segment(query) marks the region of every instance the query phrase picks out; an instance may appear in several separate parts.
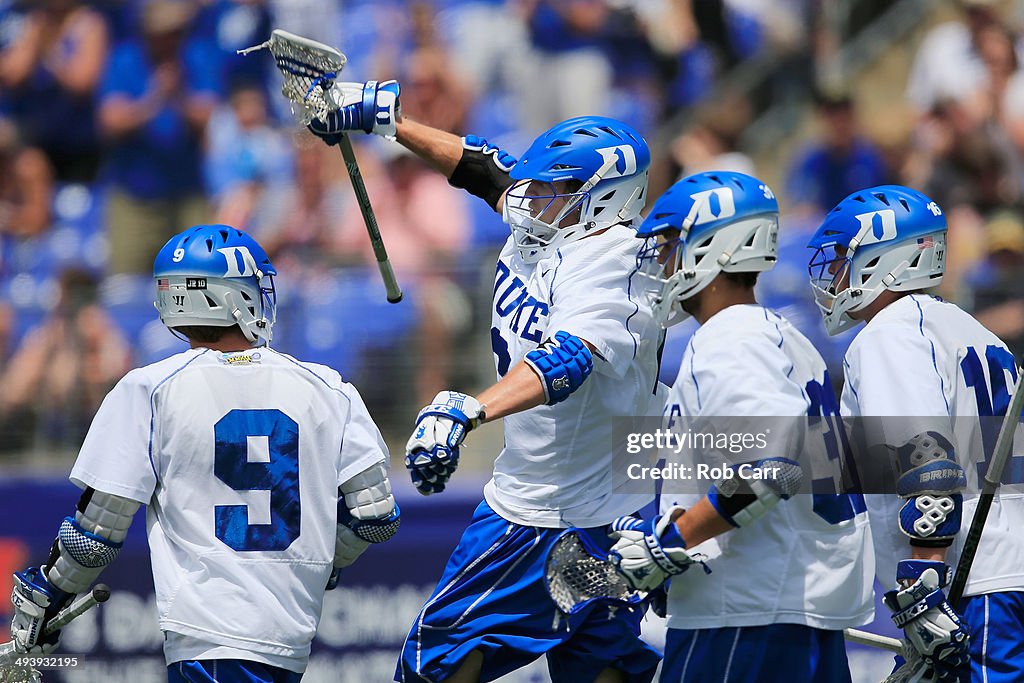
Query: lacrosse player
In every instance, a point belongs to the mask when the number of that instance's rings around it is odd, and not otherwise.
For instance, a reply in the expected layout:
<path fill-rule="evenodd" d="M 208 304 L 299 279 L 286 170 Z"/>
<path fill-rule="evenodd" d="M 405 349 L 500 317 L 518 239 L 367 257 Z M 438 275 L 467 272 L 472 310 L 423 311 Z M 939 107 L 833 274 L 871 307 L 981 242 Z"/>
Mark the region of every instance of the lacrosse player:
<path fill-rule="evenodd" d="M 760 480 L 735 478 L 711 483 L 707 494 L 662 494 L 662 514 L 646 521 L 627 516 L 612 523 L 616 541 L 610 558 L 634 588 L 652 592 L 672 576 L 667 600 L 668 627 L 662 683 L 718 682 L 850 682 L 842 628 L 870 622 L 872 607 L 869 529 L 862 496 L 847 494 L 794 495 L 805 473 L 793 451 L 754 461 L 753 468 L 771 474 Z M 668 401 L 667 415 L 684 419 L 720 416 L 776 416 L 772 429 L 801 433 L 808 421 L 823 428 L 800 437 L 835 438 L 835 431 L 824 431 L 839 411 L 824 362 L 813 346 L 782 315 L 758 305 L 754 291 L 757 274 L 774 266 L 777 252 L 778 206 L 770 187 L 752 176 L 727 171 L 699 173 L 680 180 L 658 199 L 636 234 L 647 242 L 640 254 L 641 272 L 658 283 L 655 318 L 667 327 L 692 315 L 701 325 L 689 342 Z M 685 573 L 700 551 L 714 571 Z"/>
<path fill-rule="evenodd" d="M 106 397 L 94 420 L 69 478 L 84 491 L 74 515 L 64 518 L 46 564 L 15 573 L 12 635 L 20 651 L 41 655 L 56 648 L 58 635 L 40 637 L 46 621 L 77 594 L 85 591 L 117 556 L 138 506 L 147 505 L 147 527 L 169 681 L 299 681 L 306 666 L 327 585 L 336 581 L 336 569 L 348 566 L 372 543 L 388 540 L 398 528 L 400 515 L 387 476 L 388 450 L 356 390 L 329 367 L 304 363 L 269 348 L 275 317 L 274 269 L 262 248 L 246 234 L 224 225 L 200 225 L 170 239 L 155 260 L 156 306 L 163 324 L 189 341 L 192 349 L 128 373 Z"/>
<path fill-rule="evenodd" d="M 1002 683 L 1024 680 L 1024 653 L 1019 642 L 1024 625 L 1024 495 L 1003 493 L 994 501 L 966 587 L 959 615 L 946 602 L 944 591 L 966 534 L 958 534 L 962 519 L 972 520 L 978 497 L 963 498 L 965 487 L 978 492 L 987 463 L 968 464 L 967 454 L 992 453 L 977 417 L 1004 415 L 1018 373 L 1014 359 L 1004 343 L 957 306 L 922 293 L 940 283 L 945 269 L 946 220 L 938 205 L 914 189 L 898 186 L 879 186 L 854 193 L 838 204 L 826 217 L 808 245 L 815 251 L 809 265 L 812 285 L 828 332 L 833 335 L 864 321 L 866 325 L 852 341 L 844 360 L 845 382 L 841 403 L 843 416 L 889 416 L 882 426 L 899 461 L 898 495 L 868 495 L 879 582 L 891 589 L 883 599 L 917 653 L 917 681 L 969 680 Z M 1024 465 L 1020 456 L 1008 460 L 1003 483 L 1024 483 Z"/>
<path fill-rule="evenodd" d="M 580 527 L 607 549 L 606 524 L 647 504 L 654 495 L 612 494 L 612 416 L 660 413 L 660 399 L 655 395 L 660 335 L 635 277 L 637 244 L 631 226 L 644 205 L 650 154 L 643 137 L 621 122 L 599 116 L 566 120 L 540 135 L 519 160 L 476 136 L 459 137 L 398 117 L 398 83 L 336 83 L 337 100 L 346 104 L 325 121 L 313 121 L 311 129 L 330 143 L 340 131 L 360 131 L 392 136 L 444 174 L 451 184 L 485 200 L 512 229 L 496 265 L 490 335 L 499 381 L 476 396 L 442 390 L 418 415 L 405 460 L 415 485 L 424 495 L 441 492 L 458 465 L 461 445 L 469 432 L 483 422 L 504 419 L 505 446 L 495 461 L 493 479 L 429 601 L 420 612 L 403 648 L 396 681 L 492 681 L 546 654 L 554 683 L 651 680 L 660 656 L 638 638 L 641 610 L 592 605 L 557 627 L 557 608 L 546 591 L 543 563 L 561 528 Z"/>

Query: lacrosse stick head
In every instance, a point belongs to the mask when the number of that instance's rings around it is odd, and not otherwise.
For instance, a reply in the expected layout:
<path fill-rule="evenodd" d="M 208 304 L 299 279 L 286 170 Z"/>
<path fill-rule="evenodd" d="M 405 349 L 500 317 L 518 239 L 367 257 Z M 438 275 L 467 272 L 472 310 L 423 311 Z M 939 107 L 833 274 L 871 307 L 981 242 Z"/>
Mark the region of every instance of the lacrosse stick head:
<path fill-rule="evenodd" d="M 911 646 L 905 644 L 902 662 L 882 683 L 932 683 L 937 680 L 933 670 Z"/>
<path fill-rule="evenodd" d="M 607 559 L 606 553 L 595 547 L 586 536 L 572 528 L 561 533 L 549 552 L 545 566 L 545 579 L 548 593 L 562 613 L 569 615 L 579 611 L 592 600 L 612 601 L 630 605 L 637 605 L 645 599 L 646 593 L 634 591 Z"/>
<path fill-rule="evenodd" d="M 258 46 L 238 51 L 242 54 L 266 48 L 270 50 L 283 77 L 282 94 L 292 103 L 292 110 L 304 126 L 314 118 L 324 119 L 330 112 L 339 109 L 329 96 L 331 86 L 348 61 L 345 55 L 336 49 L 326 45 L 280 29 L 274 29 L 269 40 Z"/>

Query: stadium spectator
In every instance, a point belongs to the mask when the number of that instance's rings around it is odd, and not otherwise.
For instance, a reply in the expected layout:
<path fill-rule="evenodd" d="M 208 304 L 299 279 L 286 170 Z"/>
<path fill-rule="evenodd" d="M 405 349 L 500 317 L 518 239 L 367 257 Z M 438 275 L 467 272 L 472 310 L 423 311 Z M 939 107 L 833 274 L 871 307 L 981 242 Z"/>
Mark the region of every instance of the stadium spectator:
<path fill-rule="evenodd" d="M 740 96 L 733 96 L 706 106 L 694 125 L 675 139 L 671 146 L 672 158 L 679 170 L 675 178 L 707 171 L 720 170 L 733 171 L 750 175 L 754 174 L 754 162 L 750 157 L 737 149 L 737 140 L 744 127 L 749 123 L 751 116 L 750 101 Z"/>
<path fill-rule="evenodd" d="M 387 148 L 392 155 L 381 171 L 367 178 L 368 194 L 389 200 L 375 202 L 375 213 L 382 233 L 388 236 L 388 254 L 399 279 L 414 295 L 413 299 L 420 310 L 418 328 L 415 332 L 419 355 L 430 362 L 416 363 L 415 388 L 419 403 L 429 402 L 439 386 L 448 386 L 453 378 L 456 335 L 465 330 L 470 318 L 469 302 L 455 283 L 456 268 L 468 245 L 470 232 L 469 210 L 463 196 L 452 192 L 445 178 L 431 170 L 411 153 L 395 145 Z M 358 206 L 351 202 L 346 211 L 337 245 L 346 254 L 358 253 L 367 264 L 375 264 L 375 259 Z"/>
<path fill-rule="evenodd" d="M 818 114 L 821 125 L 821 136 L 796 157 L 790 168 L 786 182 L 788 203 L 796 212 L 823 214 L 853 191 L 885 182 L 888 174 L 880 151 L 860 134 L 854 102 L 847 93 L 819 92 L 816 97 Z"/>
<path fill-rule="evenodd" d="M 115 47 L 101 90 L 99 121 L 110 147 L 104 174 L 111 187 L 107 217 L 109 242 L 119 247 L 111 252 L 109 268 L 112 273 L 144 273 L 150 270 L 152 256 L 169 237 L 186 226 L 206 222 L 208 212 L 201 185 L 201 144 L 206 125 L 218 99 L 219 79 L 200 43 L 189 41 L 187 32 L 196 8 L 185 0 L 151 0 L 142 10 L 142 40 L 129 40 Z"/>
<path fill-rule="evenodd" d="M 251 86 L 259 83 L 265 95 L 271 94 L 272 77 L 277 79 L 271 61 L 236 54 L 238 50 L 262 43 L 270 36 L 274 23 L 266 0 L 205 0 L 205 6 L 201 8 L 196 18 L 193 33 L 195 39 L 207 43 L 214 61 L 207 68 L 219 70 L 219 80 L 228 90 L 242 83 Z M 229 93 L 221 91 L 224 96 Z"/>
<path fill-rule="evenodd" d="M 57 305 L 44 322 L 27 334 L 0 377 L 4 390 L 0 395 L 0 449 L 17 450 L 26 447 L 34 436 L 51 447 L 78 447 L 104 395 L 131 367 L 131 354 L 127 343 L 109 317 L 97 303 L 97 279 L 87 271 L 71 268 L 60 273 Z"/>
<path fill-rule="evenodd" d="M 53 171 L 45 155 L 38 149 L 18 144 L 13 126 L 0 118 L 0 237 L 7 236 L 22 238 L 39 235 L 49 227 L 51 222 L 51 203 L 53 192 Z"/>
<path fill-rule="evenodd" d="M 205 164 L 207 190 L 214 202 L 218 222 L 245 228 L 250 225 L 253 212 L 262 195 L 264 186 L 267 182 L 286 184 L 290 180 L 292 169 L 291 142 L 283 131 L 274 127 L 268 118 L 267 101 L 263 89 L 256 83 L 244 83 L 233 88 L 228 104 L 219 107 L 212 116 L 208 127 Z"/>
<path fill-rule="evenodd" d="M 608 96 L 612 83 L 612 69 L 604 52 L 603 33 L 609 10 L 605 0 L 524 0 L 522 4 L 533 50 L 527 58 L 533 62 L 532 74 L 543 74 L 543 78 L 531 78 L 520 90 L 521 114 L 524 119 L 524 128 L 542 129 L 559 120 L 578 115 L 595 115 L 607 113 L 609 105 Z"/>
<path fill-rule="evenodd" d="M 328 150 L 306 136 L 296 136 L 294 143 L 294 181 L 283 186 L 268 185 L 252 218 L 259 240 L 280 272 L 298 280 L 306 270 L 330 268 L 340 264 L 337 241 L 345 203 L 353 193 L 341 183 L 340 173 L 329 169 L 329 160 L 339 160 L 337 153 L 328 154 Z M 365 163 L 361 163 L 364 174 L 372 174 L 372 169 Z"/>
<path fill-rule="evenodd" d="M 982 30 L 998 20 L 994 0 L 959 0 L 958 5 L 961 10 L 961 18 L 941 24 L 931 29 L 918 48 L 908 80 L 907 99 L 923 116 L 945 100 L 954 100 L 976 107 L 978 91 L 985 87 L 987 77 L 983 60 L 979 50 L 979 40 Z"/>
<path fill-rule="evenodd" d="M 0 86 L 7 91 L 9 111 L 29 143 L 43 150 L 49 158 L 60 180 L 90 181 L 95 178 L 100 158 L 100 151 L 95 119 L 95 92 L 105 66 L 109 45 L 107 25 L 102 15 L 85 3 L 74 0 L 41 0 L 17 25 L 18 34 L 0 54 Z"/>
<path fill-rule="evenodd" d="M 450 132 L 464 129 L 471 102 L 470 94 L 464 79 L 459 77 L 458 71 L 440 45 L 426 45 L 417 49 L 405 60 L 402 98 L 404 105 L 418 113 L 418 119 L 431 126 Z"/>
<path fill-rule="evenodd" d="M 973 292 L 973 315 L 984 325 L 1003 340 L 1018 359 L 1024 352 L 1024 280 L 1020 277 L 1024 269 L 1024 216 L 1017 210 L 995 213 L 986 225 L 988 255 L 972 278 Z"/>

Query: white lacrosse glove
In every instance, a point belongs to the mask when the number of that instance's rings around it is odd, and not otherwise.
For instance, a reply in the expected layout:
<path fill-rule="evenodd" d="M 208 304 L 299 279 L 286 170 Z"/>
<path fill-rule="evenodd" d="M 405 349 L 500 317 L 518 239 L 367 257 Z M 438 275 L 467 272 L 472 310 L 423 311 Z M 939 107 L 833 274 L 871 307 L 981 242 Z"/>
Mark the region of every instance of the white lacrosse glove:
<path fill-rule="evenodd" d="M 391 139 L 395 138 L 397 120 L 401 115 L 399 83 L 393 79 L 385 82 L 369 81 L 364 83 L 346 82 L 334 82 L 325 98 L 339 108 L 322 119 L 311 119 L 308 129 L 329 145 L 339 144 L 341 134 L 351 132 L 371 133 Z"/>
<path fill-rule="evenodd" d="M 908 643 L 931 670 L 920 681 L 958 681 L 958 670 L 970 661 L 969 649 L 970 636 L 966 626 L 949 604 L 942 589 L 948 582 L 951 572 L 944 563 L 936 561 L 905 560 L 898 563 L 897 581 L 903 588 L 887 592 L 882 600 L 893 613 L 892 617 L 897 626 L 903 629 Z"/>
<path fill-rule="evenodd" d="M 422 409 L 418 415 L 415 429 L 407 444 L 405 464 L 418 491 L 426 496 L 443 491 L 448 480 L 457 468 L 460 453 L 459 448 L 468 433 L 485 419 L 484 407 L 473 397 L 455 391 L 442 391 L 435 396 L 431 404 Z"/>
<path fill-rule="evenodd" d="M 53 652 L 57 647 L 60 631 L 46 636 L 42 635 L 45 625 L 73 595 L 66 594 L 53 587 L 47 580 L 41 567 L 32 567 L 14 574 L 14 587 L 11 600 L 14 607 L 14 613 L 11 626 L 11 636 L 18 652 L 26 654 L 43 655 Z"/>
<path fill-rule="evenodd" d="M 612 522 L 609 536 L 617 541 L 609 552 L 609 559 L 634 590 L 649 592 L 660 586 L 670 577 L 687 571 L 692 564 L 701 561 L 685 551 L 686 545 L 674 522 L 683 509 L 676 507 L 664 515 L 657 516 L 650 520 L 644 520 L 629 516 L 620 517 Z"/>

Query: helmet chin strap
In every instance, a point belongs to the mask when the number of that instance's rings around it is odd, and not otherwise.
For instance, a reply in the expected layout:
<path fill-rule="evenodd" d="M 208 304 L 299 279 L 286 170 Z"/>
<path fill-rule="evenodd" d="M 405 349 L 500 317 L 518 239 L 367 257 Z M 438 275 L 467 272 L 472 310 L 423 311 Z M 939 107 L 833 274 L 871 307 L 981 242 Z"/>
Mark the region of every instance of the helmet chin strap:
<path fill-rule="evenodd" d="M 232 292 L 225 292 L 225 301 L 230 308 L 232 317 L 234 318 L 237 325 L 243 334 L 250 343 L 254 343 L 257 339 L 257 337 L 242 320 L 242 310 L 234 303 L 234 297 Z"/>
<path fill-rule="evenodd" d="M 908 260 L 904 260 L 896 266 L 896 267 L 883 277 L 882 284 L 887 288 L 891 286 L 910 266 L 910 262 Z"/>

